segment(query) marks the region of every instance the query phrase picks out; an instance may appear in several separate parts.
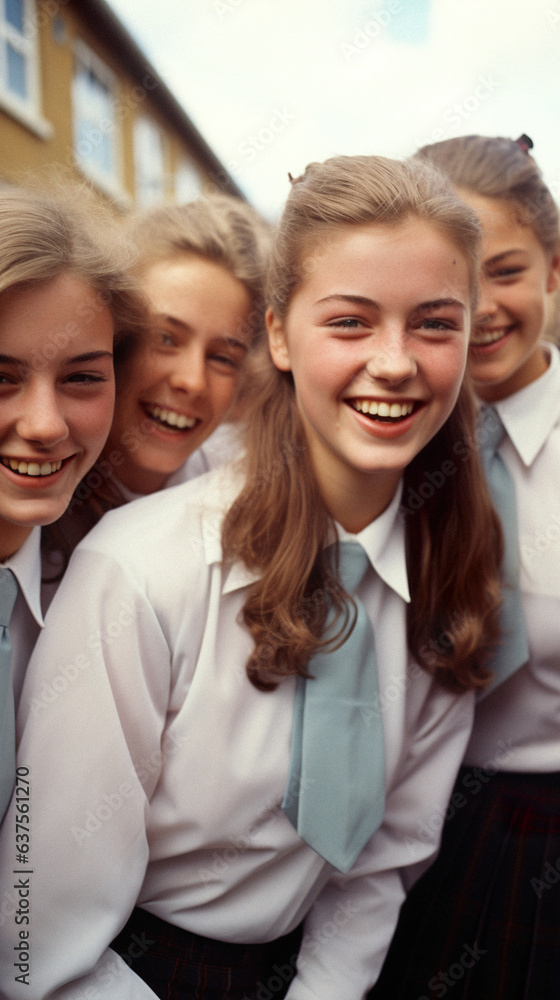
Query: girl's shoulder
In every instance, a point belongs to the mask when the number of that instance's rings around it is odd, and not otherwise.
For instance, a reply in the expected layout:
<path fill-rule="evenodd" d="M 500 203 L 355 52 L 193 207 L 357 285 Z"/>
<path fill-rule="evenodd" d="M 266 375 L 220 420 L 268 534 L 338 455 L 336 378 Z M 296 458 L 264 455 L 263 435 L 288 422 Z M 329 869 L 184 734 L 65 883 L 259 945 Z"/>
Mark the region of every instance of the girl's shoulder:
<path fill-rule="evenodd" d="M 223 518 L 241 489 L 243 479 L 238 469 L 232 464 L 221 467 L 191 481 L 149 495 L 108 512 L 78 546 L 75 553 L 89 551 L 107 555 L 119 562 L 138 562 L 148 565 L 152 559 L 163 563 L 172 551 L 200 552 L 201 548 L 207 550 L 213 562 L 221 555 L 220 537 Z"/>

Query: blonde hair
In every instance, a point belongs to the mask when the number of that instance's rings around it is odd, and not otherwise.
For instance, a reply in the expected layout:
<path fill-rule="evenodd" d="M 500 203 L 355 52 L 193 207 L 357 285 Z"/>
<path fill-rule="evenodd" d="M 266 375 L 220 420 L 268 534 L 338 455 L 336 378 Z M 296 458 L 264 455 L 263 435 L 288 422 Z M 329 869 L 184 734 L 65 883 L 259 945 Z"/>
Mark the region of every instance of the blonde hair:
<path fill-rule="evenodd" d="M 217 193 L 186 204 L 160 206 L 139 214 L 131 220 L 129 232 L 138 252 L 137 269 L 141 272 L 156 262 L 173 258 L 182 254 L 190 254 L 202 257 L 222 266 L 245 286 L 251 298 L 252 310 L 247 322 L 253 341 L 262 335 L 264 323 L 264 283 L 270 239 L 270 228 L 253 208 L 241 199 Z"/>
<path fill-rule="evenodd" d="M 529 152 L 525 135 L 518 142 L 507 138 L 469 135 L 457 137 L 422 147 L 415 156 L 428 161 L 445 173 L 456 187 L 465 188 L 483 196 L 514 201 L 521 210 L 521 214 L 530 225 L 545 251 L 550 254 L 558 252 L 559 230 L 559 215 L 557 206 L 537 164 Z"/>
<path fill-rule="evenodd" d="M 256 645 L 247 665 L 248 676 L 257 687 L 268 691 L 286 674 L 307 675 L 307 663 L 322 644 L 328 604 L 332 602 L 342 623 L 337 639 L 348 625 L 347 595 L 324 553 L 333 525 L 317 485 L 296 400 L 292 375 L 275 368 L 269 359 L 266 381 L 249 422 L 245 485 L 223 522 L 223 543 L 225 558 L 240 559 L 263 574 L 248 596 L 242 615 Z M 463 384 L 456 406 L 445 424 L 405 471 L 405 486 L 417 491 L 423 483 L 426 470 L 440 469 L 458 441 L 464 446 L 456 471 L 418 510 L 408 512 L 406 523 L 407 562 L 412 601 L 408 609 L 408 645 L 420 664 L 449 688 L 457 691 L 482 686 L 489 675 L 484 664 L 499 631 L 501 529 L 489 499 L 474 440 L 474 409 L 471 391 Z M 409 218 L 424 219 L 450 238 L 468 263 L 472 296 L 476 293 L 480 232 L 475 213 L 459 201 L 447 179 L 419 161 L 398 162 L 374 157 L 338 157 L 307 168 L 303 177 L 294 182 L 276 236 L 268 279 L 268 299 L 278 316 L 285 317 L 293 294 L 311 268 L 319 267 L 331 236 L 351 226 L 373 223 L 397 224 Z"/>
<path fill-rule="evenodd" d="M 82 187 L 72 189 L 65 185 L 64 194 L 40 190 L 8 189 L 0 191 L 0 294 L 16 286 L 30 286 L 47 282 L 65 273 L 81 278 L 97 293 L 100 307 L 106 307 L 113 317 L 115 354 L 116 358 L 123 356 L 134 340 L 144 334 L 147 328 L 147 307 L 129 268 L 133 259 L 129 245 L 119 237 L 117 224 L 108 209 L 94 203 Z"/>

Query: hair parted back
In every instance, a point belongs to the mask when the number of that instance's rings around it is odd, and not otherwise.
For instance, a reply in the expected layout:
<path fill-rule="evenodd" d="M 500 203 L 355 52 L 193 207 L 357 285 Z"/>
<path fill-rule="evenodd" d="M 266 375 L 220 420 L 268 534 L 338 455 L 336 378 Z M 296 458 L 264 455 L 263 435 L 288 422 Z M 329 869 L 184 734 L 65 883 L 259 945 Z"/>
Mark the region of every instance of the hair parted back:
<path fill-rule="evenodd" d="M 472 295 L 476 295 L 479 246 L 479 227 L 474 213 L 459 202 L 449 181 L 442 175 L 417 160 L 396 161 L 381 157 L 367 156 L 340 157 L 309 165 L 302 177 L 292 182 L 292 186 L 272 252 L 267 284 L 267 300 L 279 317 L 283 318 L 292 297 L 298 286 L 315 267 L 320 266 L 321 255 L 329 247 L 329 236 L 348 226 L 374 223 L 397 224 L 410 216 L 432 223 L 446 234 L 462 253 L 468 264 Z"/>
<path fill-rule="evenodd" d="M 422 147 L 415 156 L 428 161 L 445 173 L 456 187 L 468 189 L 482 196 L 512 200 L 520 207 L 522 216 L 530 225 L 545 251 L 551 254 L 558 253 L 559 229 L 559 215 L 558 208 L 537 164 L 525 144 L 508 138 L 469 135 L 457 137 Z"/>
<path fill-rule="evenodd" d="M 250 591 L 242 615 L 256 645 L 246 667 L 250 680 L 263 691 L 273 688 L 284 675 L 307 675 L 308 661 L 325 642 L 323 635 L 329 603 L 340 616 L 339 642 L 349 625 L 347 597 L 324 549 L 334 528 L 317 485 L 298 408 L 291 373 L 276 369 L 269 358 L 266 378 L 249 422 L 245 486 L 225 517 L 222 536 L 225 559 L 240 559 L 263 575 Z M 405 511 L 407 560 L 412 601 L 408 609 L 408 644 L 418 663 L 450 689 L 459 691 L 482 686 L 489 677 L 485 662 L 499 632 L 501 529 L 489 499 L 474 440 L 474 405 L 470 389 L 464 385 L 449 420 L 405 471 L 404 488 L 415 489 L 452 454 L 457 443 L 463 450 L 455 472 L 418 510 Z M 349 227 L 374 223 L 396 225 L 412 217 L 427 221 L 444 233 L 468 262 L 472 296 L 476 295 L 480 230 L 475 214 L 457 198 L 449 182 L 436 170 L 417 161 L 396 162 L 382 157 L 337 157 L 320 164 L 312 163 L 292 187 L 273 246 L 267 286 L 269 303 L 280 318 L 285 318 L 298 286 L 318 267 L 333 238 Z"/>
<path fill-rule="evenodd" d="M 270 239 L 270 228 L 250 205 L 238 198 L 216 193 L 185 204 L 160 206 L 138 214 L 131 222 L 130 233 L 138 252 L 138 269 L 141 271 L 157 262 L 185 254 L 200 256 L 222 266 L 246 287 L 251 297 L 253 308 L 249 321 L 255 336 L 262 332 L 264 308 L 264 282 Z"/>
<path fill-rule="evenodd" d="M 106 307 L 111 313 L 114 324 L 115 358 L 121 357 L 135 339 L 144 334 L 147 328 L 147 309 L 145 301 L 130 271 L 133 257 L 130 245 L 120 234 L 120 228 L 109 209 L 95 202 L 83 185 L 72 186 L 59 184 L 52 178 L 52 190 L 34 189 L 8 189 L 0 191 L 0 294 L 16 286 L 28 286 L 48 282 L 66 273 L 82 279 L 97 293 L 100 309 Z"/>

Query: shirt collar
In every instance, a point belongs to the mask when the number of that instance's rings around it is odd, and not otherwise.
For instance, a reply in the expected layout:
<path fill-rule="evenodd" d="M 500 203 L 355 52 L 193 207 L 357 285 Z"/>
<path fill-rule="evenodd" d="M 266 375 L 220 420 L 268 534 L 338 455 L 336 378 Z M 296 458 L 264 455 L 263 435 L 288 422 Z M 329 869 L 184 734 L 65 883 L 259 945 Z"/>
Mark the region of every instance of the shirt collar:
<path fill-rule="evenodd" d="M 384 582 L 406 602 L 410 601 L 406 564 L 403 520 L 398 516 L 402 491 L 402 479 L 394 497 L 384 512 L 357 535 L 348 534 L 338 523 L 336 527 L 340 540 L 357 541 L 364 548 L 373 567 Z M 207 563 L 219 562 L 222 558 L 221 537 L 221 516 L 218 522 L 215 516 L 203 518 L 203 534 Z M 243 562 L 237 561 L 228 571 L 223 587 L 223 594 L 228 593 L 251 584 L 260 578 L 262 572 L 257 569 L 248 569 Z M 234 489 L 231 481 L 227 484 L 229 489 L 220 494 L 225 506 L 223 513 L 232 502 L 239 489 L 239 480 L 236 480 Z"/>
<path fill-rule="evenodd" d="M 404 521 L 399 515 L 402 492 L 402 478 L 394 497 L 385 511 L 358 534 L 352 535 L 344 531 L 343 527 L 336 525 L 340 541 L 354 541 L 359 543 L 365 550 L 373 567 L 382 580 L 406 602 L 410 602 L 405 550 L 405 528 Z"/>
<path fill-rule="evenodd" d="M 509 397 L 494 404 L 509 437 L 525 466 L 530 467 L 547 440 L 553 427 L 560 419 L 560 353 L 555 345 L 548 343 L 542 345 L 549 355 L 550 361 L 546 371 L 537 379 Z"/>
<path fill-rule="evenodd" d="M 19 587 L 34 618 L 39 626 L 43 627 L 44 623 L 41 605 L 41 553 L 40 549 L 41 527 L 34 527 L 24 543 L 13 556 L 3 562 L 2 565 L 12 571 L 18 581 Z"/>

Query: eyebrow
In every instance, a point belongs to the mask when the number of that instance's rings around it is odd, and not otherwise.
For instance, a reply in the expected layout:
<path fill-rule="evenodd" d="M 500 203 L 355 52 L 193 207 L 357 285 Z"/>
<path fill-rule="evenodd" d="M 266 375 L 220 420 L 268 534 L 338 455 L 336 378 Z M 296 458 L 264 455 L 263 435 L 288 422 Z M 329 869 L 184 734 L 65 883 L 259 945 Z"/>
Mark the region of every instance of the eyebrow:
<path fill-rule="evenodd" d="M 334 294 L 317 301 L 317 305 L 327 302 L 336 300 L 349 302 L 354 304 L 377 308 L 380 308 L 377 302 L 366 297 L 357 295 L 339 294 Z M 459 307 L 465 310 L 465 304 L 453 298 L 442 298 L 419 304 L 414 311 L 426 312 L 434 309 L 452 306 Z"/>
<path fill-rule="evenodd" d="M 108 351 L 93 351 L 74 356 L 65 358 L 62 363 L 65 364 L 82 364 L 101 359 L 107 358 L 112 359 L 113 355 Z M 22 359 L 16 357 L 9 354 L 0 354 L 0 364 L 9 365 L 16 365 L 23 368 L 29 367 L 28 363 Z"/>
<path fill-rule="evenodd" d="M 520 253 L 527 253 L 523 248 L 511 248 L 484 261 L 483 266 L 487 267 L 488 265 L 498 263 L 502 260 L 510 255 Z"/>
<path fill-rule="evenodd" d="M 464 303 L 453 298 L 444 298 L 419 304 L 414 311 L 419 312 L 428 312 L 439 308 L 454 307 L 458 307 L 464 310 L 466 307 Z"/>

